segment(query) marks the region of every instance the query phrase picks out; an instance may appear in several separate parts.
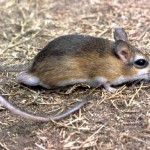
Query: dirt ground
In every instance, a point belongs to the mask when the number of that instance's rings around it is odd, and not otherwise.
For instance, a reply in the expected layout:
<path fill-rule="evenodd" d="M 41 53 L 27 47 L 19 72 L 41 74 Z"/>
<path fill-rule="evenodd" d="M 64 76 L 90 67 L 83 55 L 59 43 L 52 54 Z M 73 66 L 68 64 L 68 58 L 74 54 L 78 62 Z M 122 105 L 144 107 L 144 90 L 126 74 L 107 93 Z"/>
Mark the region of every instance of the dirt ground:
<path fill-rule="evenodd" d="M 5 150 L 54 150 L 67 149 L 110 150 L 146 150 L 150 149 L 150 86 L 148 82 L 136 82 L 132 84 L 119 86 L 116 93 L 110 93 L 102 88 L 95 89 L 89 102 L 81 110 L 60 121 L 44 123 L 33 122 L 14 116 L 0 105 L 0 149 Z M 78 34 L 84 34 L 113 39 L 112 34 L 116 26 L 124 27 L 128 33 L 130 41 L 150 57 L 150 0 L 59 0 L 26 0 L 22 1 L 18 0 L 0 0 L 0 59 L 2 65 L 20 64 L 27 62 L 35 56 L 39 50 L 43 48 L 47 42 L 61 35 L 77 33 Z M 41 88 L 32 88 L 20 85 L 15 81 L 16 73 L 0 73 L 0 93 L 6 98 L 14 104 L 24 110 L 38 114 L 49 114 L 53 110 L 60 108 L 67 107 L 91 91 L 93 90 L 86 85 L 71 86 L 68 90 L 48 90 Z"/>

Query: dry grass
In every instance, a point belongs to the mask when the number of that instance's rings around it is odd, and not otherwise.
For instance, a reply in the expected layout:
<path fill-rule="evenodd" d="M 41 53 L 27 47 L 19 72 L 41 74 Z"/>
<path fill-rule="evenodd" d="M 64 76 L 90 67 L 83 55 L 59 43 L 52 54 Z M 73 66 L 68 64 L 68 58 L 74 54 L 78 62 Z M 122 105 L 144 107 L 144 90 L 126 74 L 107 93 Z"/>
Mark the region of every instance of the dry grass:
<path fill-rule="evenodd" d="M 76 113 L 61 121 L 45 123 L 33 123 L 22 119 L 18 119 L 2 107 L 0 107 L 0 149 L 9 150 L 18 150 L 22 149 L 27 150 L 33 149 L 37 150 L 70 149 L 102 149 L 106 150 L 117 149 L 131 150 L 130 149 L 146 150 L 150 149 L 150 112 L 149 114 L 150 104 L 149 83 L 140 82 L 129 86 L 127 85 L 120 87 L 116 93 L 111 94 L 103 89 L 96 89 L 93 94 L 91 101 L 83 108 Z M 124 27 L 129 34 L 130 41 L 143 51 L 150 57 L 150 0 L 132 0 L 128 1 L 120 0 L 67 0 L 42 0 L 44 1 L 37 0 L 33 1 L 29 0 L 24 1 L 10 0 L 0 0 L 0 54 L 1 64 L 18 64 L 27 62 L 35 56 L 39 50 L 50 40 L 61 35 L 75 33 L 85 34 L 97 36 L 101 36 L 112 39 L 112 32 L 115 27 L 119 26 Z M 30 110 L 36 113 L 49 113 L 52 109 L 55 110 L 60 107 L 66 107 L 87 93 L 91 91 L 88 87 L 82 88 L 78 87 L 73 90 L 65 92 L 61 91 L 49 91 L 44 89 L 30 88 L 19 85 L 15 82 L 15 73 L 1 74 L 1 81 L 8 81 L 0 87 L 1 93 L 18 106 L 26 110 Z"/>

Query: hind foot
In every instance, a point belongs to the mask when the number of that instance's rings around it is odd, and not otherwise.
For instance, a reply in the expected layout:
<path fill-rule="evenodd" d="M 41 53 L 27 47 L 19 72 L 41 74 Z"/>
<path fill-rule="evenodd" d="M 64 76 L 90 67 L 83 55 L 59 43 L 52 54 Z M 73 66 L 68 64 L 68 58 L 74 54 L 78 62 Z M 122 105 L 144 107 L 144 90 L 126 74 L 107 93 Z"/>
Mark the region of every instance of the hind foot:
<path fill-rule="evenodd" d="M 38 77 L 34 76 L 31 74 L 25 71 L 20 73 L 19 73 L 17 77 L 17 82 L 20 83 L 30 86 L 35 86 L 39 85 L 40 81 Z"/>
<path fill-rule="evenodd" d="M 19 73 L 17 77 L 17 82 L 23 84 L 30 86 L 38 86 L 38 85 L 43 87 L 47 89 L 51 89 L 52 88 L 48 85 L 42 82 L 38 77 L 34 76 L 31 74 L 25 71 L 20 73 Z"/>

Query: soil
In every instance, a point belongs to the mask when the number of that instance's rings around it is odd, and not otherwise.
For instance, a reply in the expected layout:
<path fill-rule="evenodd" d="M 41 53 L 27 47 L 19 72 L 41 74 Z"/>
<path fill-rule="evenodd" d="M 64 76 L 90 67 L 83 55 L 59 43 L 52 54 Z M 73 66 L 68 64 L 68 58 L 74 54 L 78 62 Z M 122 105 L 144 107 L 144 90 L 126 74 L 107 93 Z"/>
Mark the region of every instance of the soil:
<path fill-rule="evenodd" d="M 110 93 L 101 87 L 94 90 L 90 101 L 80 110 L 64 119 L 59 121 L 43 123 L 26 120 L 13 115 L 8 111 L 4 107 L 0 106 L 0 149 L 5 150 L 68 150 L 72 149 L 75 150 L 81 149 L 96 150 L 146 150 L 150 149 L 150 86 L 149 82 L 141 82 L 143 81 L 119 86 L 116 93 Z M 27 62 L 33 58 L 37 53 L 41 49 L 51 40 L 59 36 L 67 34 L 83 34 L 106 38 L 113 39 L 112 35 L 114 28 L 119 26 L 125 28 L 129 36 L 130 41 L 145 53 L 149 58 L 150 54 L 150 1 L 148 0 L 97 0 L 38 0 L 33 1 L 29 0 L 24 1 L 10 0 L 0 0 L 0 53 L 1 65 L 22 64 Z M 0 88 L 1 94 L 15 105 L 19 107 L 23 110 L 37 114 L 49 114 L 54 110 L 61 108 L 68 107 L 73 103 L 82 98 L 86 94 L 90 93 L 93 89 L 86 85 L 74 85 L 66 89 L 48 90 L 38 87 L 32 88 L 18 84 L 15 80 L 17 73 L 10 72 L 8 73 L 0 73 Z"/>

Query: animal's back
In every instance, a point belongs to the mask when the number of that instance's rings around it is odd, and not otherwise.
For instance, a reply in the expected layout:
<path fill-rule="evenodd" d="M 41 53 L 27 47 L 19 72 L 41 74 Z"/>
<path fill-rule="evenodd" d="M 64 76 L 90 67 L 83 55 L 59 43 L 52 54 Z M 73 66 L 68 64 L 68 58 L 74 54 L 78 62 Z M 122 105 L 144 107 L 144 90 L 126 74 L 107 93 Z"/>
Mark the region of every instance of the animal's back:
<path fill-rule="evenodd" d="M 66 35 L 59 37 L 48 43 L 39 54 L 35 57 L 35 61 L 39 61 L 39 59 L 44 58 L 49 58 L 55 56 L 55 57 L 66 56 L 71 56 L 84 54 L 94 52 L 92 51 L 96 51 L 102 53 L 105 51 L 109 51 L 113 45 L 113 42 L 109 40 L 101 38 L 93 37 L 94 36 L 80 35 Z"/>

